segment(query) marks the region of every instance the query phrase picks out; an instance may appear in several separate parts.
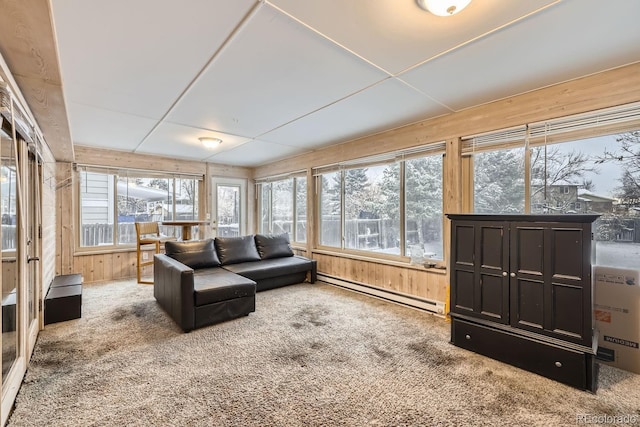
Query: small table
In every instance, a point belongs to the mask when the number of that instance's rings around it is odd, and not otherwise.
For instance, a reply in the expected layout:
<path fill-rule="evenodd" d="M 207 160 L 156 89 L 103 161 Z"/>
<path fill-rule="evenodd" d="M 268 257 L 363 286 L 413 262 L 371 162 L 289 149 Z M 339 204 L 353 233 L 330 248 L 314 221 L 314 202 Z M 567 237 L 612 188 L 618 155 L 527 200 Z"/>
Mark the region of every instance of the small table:
<path fill-rule="evenodd" d="M 187 241 L 192 239 L 192 226 L 209 225 L 211 221 L 191 220 L 184 220 L 182 221 L 162 221 L 162 225 L 177 226 L 182 226 L 182 240 Z"/>

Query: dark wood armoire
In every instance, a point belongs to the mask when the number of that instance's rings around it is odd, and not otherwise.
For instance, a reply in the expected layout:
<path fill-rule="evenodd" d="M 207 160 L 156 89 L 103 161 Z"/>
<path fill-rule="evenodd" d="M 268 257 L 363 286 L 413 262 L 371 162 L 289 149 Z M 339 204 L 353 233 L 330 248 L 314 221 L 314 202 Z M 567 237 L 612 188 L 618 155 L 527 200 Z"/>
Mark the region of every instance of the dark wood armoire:
<path fill-rule="evenodd" d="M 595 359 L 597 340 L 594 336 L 592 265 L 596 249 L 592 245 L 592 224 L 599 215 L 506 215 L 450 214 L 451 231 L 450 275 L 451 279 L 450 314 L 452 319 L 451 342 L 458 346 L 581 389 L 595 391 L 597 386 L 597 366 Z"/>

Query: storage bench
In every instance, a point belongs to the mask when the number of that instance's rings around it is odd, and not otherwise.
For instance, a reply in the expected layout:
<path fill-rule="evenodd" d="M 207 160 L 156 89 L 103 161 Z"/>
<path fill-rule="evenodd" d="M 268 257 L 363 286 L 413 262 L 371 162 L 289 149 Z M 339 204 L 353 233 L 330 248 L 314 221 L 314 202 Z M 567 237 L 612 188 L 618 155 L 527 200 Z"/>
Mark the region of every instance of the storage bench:
<path fill-rule="evenodd" d="M 45 298 L 44 315 L 44 321 L 45 325 L 69 320 L 81 318 L 82 294 L 82 278 L 80 274 L 71 274 L 67 275 L 56 276 L 53 281 Z"/>

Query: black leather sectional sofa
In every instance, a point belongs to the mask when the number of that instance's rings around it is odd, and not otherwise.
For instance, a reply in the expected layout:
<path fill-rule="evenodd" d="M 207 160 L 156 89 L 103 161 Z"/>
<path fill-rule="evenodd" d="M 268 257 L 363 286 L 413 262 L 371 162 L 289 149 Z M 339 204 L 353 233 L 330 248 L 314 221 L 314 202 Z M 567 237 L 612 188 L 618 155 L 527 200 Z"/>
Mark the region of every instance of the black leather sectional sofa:
<path fill-rule="evenodd" d="M 317 271 L 316 261 L 293 254 L 286 234 L 274 236 L 261 234 L 238 237 L 211 239 L 196 241 L 166 242 L 165 253 L 154 256 L 154 296 L 158 303 L 177 323 L 185 331 L 247 315 L 255 310 L 255 292 L 303 282 L 307 279 L 314 284 Z"/>

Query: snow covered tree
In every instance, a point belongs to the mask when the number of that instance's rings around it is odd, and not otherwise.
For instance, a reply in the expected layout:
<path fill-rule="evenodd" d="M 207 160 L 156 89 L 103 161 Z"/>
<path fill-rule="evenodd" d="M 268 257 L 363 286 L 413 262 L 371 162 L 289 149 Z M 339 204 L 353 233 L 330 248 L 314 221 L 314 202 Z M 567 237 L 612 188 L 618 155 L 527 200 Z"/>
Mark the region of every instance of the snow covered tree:
<path fill-rule="evenodd" d="M 345 171 L 344 174 L 345 218 L 358 218 L 360 214 L 364 209 L 365 199 L 366 201 L 367 193 L 371 186 L 367 173 L 367 168 L 361 168 L 357 169 L 350 169 Z"/>
<path fill-rule="evenodd" d="M 600 163 L 611 162 L 615 162 L 619 164 L 624 171 L 620 180 L 622 185 L 619 189 L 619 196 L 624 199 L 637 200 L 640 196 L 640 130 L 623 133 L 617 136 L 616 140 L 620 145 L 618 149 L 613 151 L 605 151 L 598 161 Z M 635 205 L 640 205 L 640 202 L 635 202 Z"/>
<path fill-rule="evenodd" d="M 524 213 L 524 149 L 512 149 L 510 150 L 499 150 L 474 154 L 474 212 L 479 213 Z"/>

